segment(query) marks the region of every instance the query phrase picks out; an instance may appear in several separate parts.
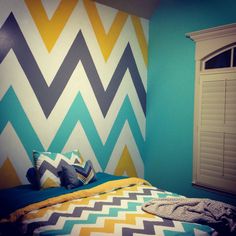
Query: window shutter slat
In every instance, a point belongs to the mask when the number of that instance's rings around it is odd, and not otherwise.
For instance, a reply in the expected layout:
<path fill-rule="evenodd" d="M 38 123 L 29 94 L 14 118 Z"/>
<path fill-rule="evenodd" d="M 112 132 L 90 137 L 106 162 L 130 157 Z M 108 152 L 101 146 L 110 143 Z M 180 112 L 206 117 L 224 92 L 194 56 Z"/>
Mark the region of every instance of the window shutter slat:
<path fill-rule="evenodd" d="M 204 126 L 222 126 L 224 122 L 225 99 L 225 82 L 223 81 L 203 81 L 202 84 L 202 92 L 201 103 L 202 107 L 201 118 L 201 125 Z"/>
<path fill-rule="evenodd" d="M 235 129 L 236 127 L 236 80 L 230 80 L 226 82 L 226 109 L 225 120 L 226 126 L 231 127 Z"/>
<path fill-rule="evenodd" d="M 229 178 L 232 180 L 236 180 L 236 134 L 225 134 L 224 145 L 224 175 L 227 177 L 225 178 Z"/>
<path fill-rule="evenodd" d="M 200 175 L 208 176 L 221 177 L 223 172 L 223 161 L 222 157 L 223 151 L 223 137 L 222 133 L 216 132 L 201 132 L 200 135 L 200 154 L 199 167 L 199 171 Z"/>

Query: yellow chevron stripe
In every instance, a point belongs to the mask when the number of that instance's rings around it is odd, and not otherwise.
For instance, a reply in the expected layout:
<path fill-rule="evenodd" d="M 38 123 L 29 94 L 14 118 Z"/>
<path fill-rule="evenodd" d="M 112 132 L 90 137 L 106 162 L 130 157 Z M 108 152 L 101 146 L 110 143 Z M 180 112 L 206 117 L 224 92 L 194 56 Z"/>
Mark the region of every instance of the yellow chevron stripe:
<path fill-rule="evenodd" d="M 48 51 L 50 52 L 55 44 L 63 29 L 65 25 L 76 5 L 78 1 L 79 0 L 61 0 L 61 1 L 54 14 L 50 21 L 48 18 L 46 12 L 42 4 L 41 0 L 25 0 L 25 2 L 39 31 Z"/>
<path fill-rule="evenodd" d="M 123 179 L 110 181 L 109 181 L 92 188 L 86 189 L 85 189 L 62 195 L 41 201 L 41 202 L 34 203 L 20 209 L 19 209 L 12 213 L 10 215 L 6 221 L 10 222 L 14 222 L 20 217 L 30 212 L 31 211 L 39 209 L 43 207 L 51 206 L 55 204 L 57 204 L 68 201 L 86 197 L 93 196 L 97 194 L 109 191 L 113 191 L 116 188 L 122 188 L 131 184 L 141 185 L 145 184 L 149 185 L 151 184 L 142 179 L 134 177 L 130 178 Z"/>
<path fill-rule="evenodd" d="M 82 227 L 80 231 L 80 235 L 87 236 L 88 236 L 92 233 L 96 232 L 105 233 L 114 233 L 114 229 L 116 224 L 124 224 L 135 225 L 136 223 L 136 218 L 140 217 L 145 218 L 155 218 L 155 216 L 147 213 L 145 212 L 138 214 L 132 213 L 134 214 L 130 213 L 126 214 L 126 218 L 124 220 L 110 219 L 104 219 L 104 226 L 102 227 Z"/>
<path fill-rule="evenodd" d="M 123 175 L 124 172 L 126 172 L 128 176 L 132 176 L 137 177 L 137 173 L 133 162 L 128 150 L 127 146 L 126 145 L 123 151 L 120 159 L 114 172 L 115 175 Z"/>
<path fill-rule="evenodd" d="M 49 210 L 53 212 L 54 211 L 67 211 L 70 206 L 73 205 L 75 206 L 80 205 L 88 205 L 91 200 L 97 200 L 101 201 L 107 200 L 108 197 L 115 196 L 122 196 L 125 194 L 123 193 L 127 191 L 127 188 L 123 189 L 120 189 L 116 191 L 100 195 L 99 195 L 96 197 L 92 196 L 87 198 L 81 199 L 65 202 L 59 205 L 54 206 L 40 209 L 39 211 L 35 212 L 28 213 L 26 216 L 27 221 L 28 220 L 36 218 L 40 218 L 44 216 Z M 141 187 L 139 186 L 130 186 L 128 190 L 129 192 L 138 191 L 138 187 Z"/>
<path fill-rule="evenodd" d="M 125 23 L 128 17 L 128 14 L 120 11 L 118 11 L 109 31 L 107 35 L 105 31 L 105 30 L 95 4 L 93 1 L 89 0 L 84 0 L 84 5 L 87 12 L 97 39 L 98 42 L 100 46 L 105 62 L 109 57 L 111 52 L 116 42 Z"/>
<path fill-rule="evenodd" d="M 4 162 L 2 166 L 0 168 L 0 189 L 3 188 L 7 188 L 16 186 L 21 184 L 21 182 L 18 176 L 14 167 L 8 157 Z"/>
<path fill-rule="evenodd" d="M 148 49 L 147 44 L 144 33 L 140 20 L 140 18 L 136 16 L 132 15 L 131 17 L 133 25 L 134 25 L 135 30 L 141 50 L 144 60 L 144 61 L 147 67 L 148 59 Z"/>

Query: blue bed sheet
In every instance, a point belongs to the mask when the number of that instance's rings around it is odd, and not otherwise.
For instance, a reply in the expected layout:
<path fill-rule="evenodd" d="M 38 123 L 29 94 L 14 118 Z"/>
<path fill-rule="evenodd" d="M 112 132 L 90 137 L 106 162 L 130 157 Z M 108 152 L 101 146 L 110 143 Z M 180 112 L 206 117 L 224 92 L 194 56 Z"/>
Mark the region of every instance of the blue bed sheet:
<path fill-rule="evenodd" d="M 23 185 L 8 189 L 0 190 L 0 218 L 4 218 L 13 212 L 26 206 L 30 204 L 42 201 L 50 198 L 59 196 L 60 195 L 94 187 L 109 181 L 127 178 L 123 176 L 116 176 L 105 173 L 100 172 L 96 174 L 97 180 L 89 184 L 76 188 L 69 190 L 63 187 L 51 188 L 39 190 L 34 189 L 32 185 Z"/>

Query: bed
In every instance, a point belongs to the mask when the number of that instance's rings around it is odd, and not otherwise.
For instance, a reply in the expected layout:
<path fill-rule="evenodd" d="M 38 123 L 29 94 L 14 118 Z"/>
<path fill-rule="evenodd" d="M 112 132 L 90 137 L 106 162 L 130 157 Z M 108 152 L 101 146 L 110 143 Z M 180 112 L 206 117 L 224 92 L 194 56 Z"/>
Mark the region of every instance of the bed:
<path fill-rule="evenodd" d="M 211 227 L 204 225 L 177 221 L 161 218 L 155 215 L 142 211 L 142 204 L 155 198 L 184 198 L 174 193 L 161 190 L 151 185 L 146 181 L 139 178 L 131 178 L 111 175 L 104 173 L 96 173 L 96 181 L 73 189 L 67 189 L 63 187 L 49 188 L 40 191 L 33 188 L 32 185 L 24 185 L 13 188 L 0 191 L 0 203 L 1 231 L 0 235 L 45 235 L 112 235 L 163 235 L 167 236 L 188 235 L 213 235 L 214 231 Z"/>

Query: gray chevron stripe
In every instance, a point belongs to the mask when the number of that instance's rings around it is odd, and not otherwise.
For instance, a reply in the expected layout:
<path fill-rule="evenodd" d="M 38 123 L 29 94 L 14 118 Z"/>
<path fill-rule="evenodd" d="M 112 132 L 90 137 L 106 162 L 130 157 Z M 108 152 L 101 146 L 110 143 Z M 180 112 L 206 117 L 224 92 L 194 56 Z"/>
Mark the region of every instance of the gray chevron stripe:
<path fill-rule="evenodd" d="M 163 221 L 159 222 L 161 221 L 143 221 L 143 229 L 138 229 L 128 228 L 126 227 L 122 229 L 122 235 L 125 236 L 133 236 L 136 232 L 137 234 L 152 235 L 156 235 L 156 234 L 154 226 L 164 226 L 173 228 L 174 226 L 173 221 L 167 219 L 163 219 Z"/>
<path fill-rule="evenodd" d="M 143 189 L 142 188 L 143 192 L 136 192 L 128 193 L 128 197 L 114 197 L 111 202 L 96 202 L 93 207 L 75 207 L 72 213 L 62 213 L 58 212 L 52 213 L 48 220 L 46 221 L 42 221 L 30 223 L 28 226 L 28 232 L 32 233 L 36 228 L 40 226 L 55 225 L 60 217 L 76 217 L 74 218 L 80 217 L 83 211 L 88 211 L 101 212 L 102 215 L 102 210 L 104 206 L 119 206 L 121 205 L 121 201 L 125 201 L 125 200 L 129 201 L 136 200 L 138 196 L 151 196 L 153 191 L 155 192 L 159 192 L 159 190 L 157 189 L 150 189 L 146 188 L 148 189 Z"/>
<path fill-rule="evenodd" d="M 12 12 L 3 25 L 0 30 L 0 63 L 2 62 L 10 50 L 13 50 L 41 106 L 46 117 L 48 117 L 53 109 L 67 84 L 77 64 L 81 61 L 97 100 L 104 117 L 105 117 L 108 111 L 122 80 L 125 73 L 128 69 L 131 75 L 133 83 L 140 101 L 144 114 L 146 114 L 146 92 L 141 79 L 130 45 L 128 43 L 106 90 L 104 90 L 101 80 L 98 74 L 85 40 L 81 31 L 77 35 L 55 77 L 49 87 L 48 86 L 36 61 L 27 43 L 15 18 Z M 10 38 L 6 41 L 6 36 Z M 5 44 L 1 48 L 1 43 Z"/>

